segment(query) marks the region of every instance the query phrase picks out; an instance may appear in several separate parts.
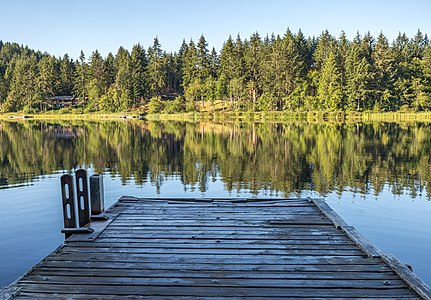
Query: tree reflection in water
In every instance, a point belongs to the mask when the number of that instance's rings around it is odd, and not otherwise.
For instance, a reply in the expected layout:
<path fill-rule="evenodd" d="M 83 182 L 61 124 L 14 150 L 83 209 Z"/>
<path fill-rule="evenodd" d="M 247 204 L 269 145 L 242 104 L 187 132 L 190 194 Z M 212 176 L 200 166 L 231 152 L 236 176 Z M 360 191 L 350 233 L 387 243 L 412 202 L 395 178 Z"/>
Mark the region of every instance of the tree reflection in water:
<path fill-rule="evenodd" d="M 82 121 L 46 122 L 31 120 L 18 122 L 2 122 L 0 128 L 0 188 L 32 181 L 35 176 L 54 173 L 60 170 L 70 170 L 80 167 L 93 167 L 96 172 L 107 172 L 113 175 L 119 174 L 123 182 L 134 179 L 138 186 L 149 180 L 160 190 L 166 177 L 176 175 L 185 186 L 194 186 L 204 193 L 209 181 L 219 178 L 223 181 L 227 190 L 245 189 L 255 193 L 262 189 L 288 194 L 309 190 L 317 191 L 323 195 L 335 191 L 341 192 L 347 190 L 354 191 L 360 194 L 367 194 L 371 191 L 377 195 L 387 183 L 396 195 L 408 190 L 413 198 L 425 188 L 428 198 L 431 192 L 428 185 L 430 174 L 431 125 L 424 123 L 397 124 L 393 123 L 312 124 L 308 123 L 203 123 L 171 122 L 134 122 L 112 121 L 98 122 Z"/>

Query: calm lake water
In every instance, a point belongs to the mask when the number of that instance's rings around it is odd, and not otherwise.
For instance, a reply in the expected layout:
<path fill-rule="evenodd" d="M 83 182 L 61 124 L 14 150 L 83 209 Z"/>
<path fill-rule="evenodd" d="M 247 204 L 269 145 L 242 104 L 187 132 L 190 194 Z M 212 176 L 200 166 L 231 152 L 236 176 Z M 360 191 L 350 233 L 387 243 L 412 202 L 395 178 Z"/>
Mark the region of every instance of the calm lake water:
<path fill-rule="evenodd" d="M 412 265 L 415 272 L 431 286 L 431 125 L 419 123 L 405 124 L 388 123 L 358 124 L 312 124 L 304 123 L 276 124 L 149 122 L 138 121 L 132 122 L 56 122 L 23 121 L 19 122 L 0 122 L 0 287 L 11 283 L 63 242 L 59 177 L 63 174 L 85 167 L 91 173 L 104 173 L 106 206 L 110 205 L 123 195 L 146 197 L 323 197 L 334 210 L 381 249 L 398 257 L 402 262 Z"/>

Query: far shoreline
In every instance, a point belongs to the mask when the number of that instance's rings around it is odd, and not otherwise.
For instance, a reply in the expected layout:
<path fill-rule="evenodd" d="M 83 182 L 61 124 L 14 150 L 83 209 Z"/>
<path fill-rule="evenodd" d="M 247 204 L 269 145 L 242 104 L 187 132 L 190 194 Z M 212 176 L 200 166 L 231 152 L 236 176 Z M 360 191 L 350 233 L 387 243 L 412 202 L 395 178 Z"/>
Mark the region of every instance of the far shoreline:
<path fill-rule="evenodd" d="M 0 121 L 35 120 L 111 120 L 139 120 L 162 121 L 184 121 L 201 122 L 199 121 L 214 122 L 233 121 L 240 122 L 323 122 L 339 123 L 362 122 L 431 122 L 431 112 L 387 112 L 383 113 L 367 112 L 318 111 L 300 112 L 247 112 L 225 111 L 223 112 L 196 112 L 169 114 L 144 114 L 137 112 L 113 113 L 74 113 L 60 114 L 51 112 L 34 114 L 25 114 L 21 112 L 13 113 L 4 113 L 0 114 Z"/>

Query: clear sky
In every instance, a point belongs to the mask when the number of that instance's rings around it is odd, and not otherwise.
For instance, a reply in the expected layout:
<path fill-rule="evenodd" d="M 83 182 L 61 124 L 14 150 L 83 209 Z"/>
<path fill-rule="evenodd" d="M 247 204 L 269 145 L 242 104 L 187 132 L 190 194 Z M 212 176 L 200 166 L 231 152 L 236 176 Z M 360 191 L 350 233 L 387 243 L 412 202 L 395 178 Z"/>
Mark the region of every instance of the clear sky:
<path fill-rule="evenodd" d="M 109 52 L 115 53 L 120 45 L 130 50 L 133 44 L 140 43 L 147 48 L 157 35 L 163 48 L 167 51 L 177 51 L 183 39 L 196 41 L 202 33 L 211 46 L 219 50 L 230 34 L 235 37 L 238 33 L 243 38 L 248 38 L 256 30 L 262 36 L 273 33 L 282 35 L 289 28 L 296 33 L 300 28 L 306 36 L 317 36 L 327 28 L 331 34 L 338 36 L 343 29 L 351 40 L 358 30 L 362 34 L 368 31 L 376 37 L 381 31 L 392 41 L 400 31 L 411 37 L 420 29 L 424 33 L 431 34 L 431 0 L 295 0 L 215 0 L 211 1 L 199 0 L 20 0 L 0 0 L 0 40 L 19 43 L 58 56 L 68 53 L 74 58 L 78 58 L 81 48 L 88 57 L 97 48 L 104 56 Z"/>

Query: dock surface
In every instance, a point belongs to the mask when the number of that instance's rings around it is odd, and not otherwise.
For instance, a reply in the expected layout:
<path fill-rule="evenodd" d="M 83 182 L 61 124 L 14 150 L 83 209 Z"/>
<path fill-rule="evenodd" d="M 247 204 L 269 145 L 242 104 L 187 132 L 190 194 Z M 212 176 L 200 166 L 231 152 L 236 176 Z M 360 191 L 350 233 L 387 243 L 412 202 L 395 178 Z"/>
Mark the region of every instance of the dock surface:
<path fill-rule="evenodd" d="M 384 255 L 330 209 L 323 200 L 302 199 L 144 199 L 124 196 L 106 212 L 107 221 L 95 221 L 89 224 L 95 231 L 90 234 L 72 234 L 65 243 L 2 293 L 0 298 L 22 298 L 115 299 L 121 297 L 155 299 L 243 299 L 330 298 L 429 299 L 430 289 L 406 267 L 391 256 Z"/>

